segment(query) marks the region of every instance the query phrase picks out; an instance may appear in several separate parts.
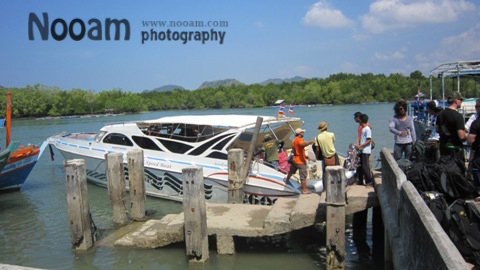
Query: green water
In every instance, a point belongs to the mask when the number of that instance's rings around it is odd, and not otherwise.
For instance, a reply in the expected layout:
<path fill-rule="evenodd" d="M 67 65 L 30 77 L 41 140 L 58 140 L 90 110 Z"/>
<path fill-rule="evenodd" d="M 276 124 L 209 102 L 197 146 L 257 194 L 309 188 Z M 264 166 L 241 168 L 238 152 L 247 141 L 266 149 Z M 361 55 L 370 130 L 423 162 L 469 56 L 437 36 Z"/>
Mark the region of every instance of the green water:
<path fill-rule="evenodd" d="M 0 263 L 51 269 L 220 269 L 324 269 L 325 251 L 321 238 L 317 236 L 312 237 L 312 231 L 303 231 L 291 234 L 281 239 L 240 240 L 235 256 L 217 256 L 214 246 L 210 246 L 210 261 L 204 265 L 192 265 L 187 263 L 183 244 L 152 250 L 135 249 L 116 247 L 100 247 L 85 253 L 74 253 L 71 249 L 69 231 L 67 220 L 63 165 L 63 159 L 59 152 L 55 151 L 55 161 L 51 161 L 48 148 L 30 175 L 20 192 L 0 194 Z M 357 125 L 353 120 L 353 112 L 360 111 L 369 114 L 376 146 L 372 156 L 373 167 L 378 165 L 377 159 L 381 148 L 385 146 L 392 148 L 393 137 L 388 130 L 388 120 L 392 113 L 393 104 L 378 104 L 376 105 L 350 105 L 294 108 L 296 115 L 305 121 L 306 139 L 313 139 L 319 121 L 327 121 L 330 125 L 328 129 L 336 134 L 335 146 L 339 152 L 346 152 L 347 146 L 356 140 L 357 132 Z M 108 117 L 41 120 L 15 120 L 12 124 L 12 140 L 17 140 L 24 145 L 28 143 L 39 144 L 51 135 L 64 131 L 71 132 L 95 132 L 107 123 L 152 119 L 170 115 L 201 114 L 229 114 L 276 115 L 276 109 L 263 108 L 257 109 L 187 111 L 173 111 Z M 111 222 L 111 208 L 106 189 L 89 184 L 88 188 L 90 208 L 97 227 L 105 234 L 114 229 Z M 159 219 L 168 213 L 181 213 L 182 204 L 158 199 L 147 198 L 147 208 L 158 211 L 152 216 Z M 358 263 L 355 248 L 351 239 L 351 230 L 347 228 L 347 269 L 370 269 L 370 264 Z M 1 139 L 6 136 L 3 128 L 0 132 Z"/>

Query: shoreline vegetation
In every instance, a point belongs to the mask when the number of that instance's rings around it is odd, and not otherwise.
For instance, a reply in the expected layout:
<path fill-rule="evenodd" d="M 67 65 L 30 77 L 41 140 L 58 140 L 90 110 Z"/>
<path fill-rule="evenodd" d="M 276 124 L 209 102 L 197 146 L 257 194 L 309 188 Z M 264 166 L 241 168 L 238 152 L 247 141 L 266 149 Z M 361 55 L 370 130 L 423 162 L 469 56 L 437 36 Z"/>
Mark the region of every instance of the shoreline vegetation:
<path fill-rule="evenodd" d="M 111 90 L 94 91 L 75 88 L 70 90 L 63 90 L 57 87 L 38 84 L 32 86 L 28 85 L 24 88 L 9 88 L 8 91 L 12 92 L 12 117 L 19 118 L 75 117 L 91 117 L 106 116 L 116 114 L 166 110 L 252 108 L 273 106 L 275 101 L 281 99 L 286 100 L 287 104 L 314 106 L 329 104 L 359 104 L 383 102 L 394 102 L 400 99 L 412 100 L 418 92 L 418 83 L 422 91 L 429 97 L 429 78 L 424 77 L 420 71 L 416 71 L 407 76 L 400 74 L 354 74 L 340 73 L 331 75 L 327 78 L 306 79 L 298 82 L 286 82 L 279 84 L 258 85 L 260 84 L 223 86 L 193 90 L 177 89 L 165 92 L 147 91 L 136 93 L 116 88 Z M 475 95 L 475 80 L 461 80 L 460 85 L 463 96 L 470 97 Z M 457 83 L 455 79 L 445 78 L 446 94 L 456 91 Z M 441 98 L 441 80 L 435 79 L 433 87 L 433 98 Z M 6 100 L 7 88 L 0 88 L 0 100 Z M 0 102 L 0 115 L 5 115 L 6 107 L 5 102 Z"/>

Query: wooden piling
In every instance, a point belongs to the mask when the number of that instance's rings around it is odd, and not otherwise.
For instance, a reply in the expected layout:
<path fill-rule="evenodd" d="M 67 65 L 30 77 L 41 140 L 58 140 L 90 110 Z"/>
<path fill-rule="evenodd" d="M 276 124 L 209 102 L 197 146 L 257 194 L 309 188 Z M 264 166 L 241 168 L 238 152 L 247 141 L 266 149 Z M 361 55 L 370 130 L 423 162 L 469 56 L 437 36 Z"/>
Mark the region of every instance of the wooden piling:
<path fill-rule="evenodd" d="M 249 169 L 254 153 L 259 132 L 263 121 L 263 117 L 257 117 L 257 119 L 254 131 L 251 142 L 249 148 L 247 152 L 247 156 L 243 168 L 243 173 L 242 177 L 243 179 L 247 179 L 249 173 Z"/>
<path fill-rule="evenodd" d="M 245 178 L 243 178 L 244 153 L 244 149 L 230 149 L 228 152 L 228 179 L 229 183 L 228 190 L 228 203 L 239 204 L 243 203 L 244 194 L 243 187 L 245 182 Z"/>
<path fill-rule="evenodd" d="M 200 167 L 190 167 L 182 169 L 183 181 L 183 199 L 184 221 L 184 230 L 186 249 L 186 254 L 190 262 L 206 262 L 209 258 L 207 223 L 206 214 L 206 210 L 203 180 L 203 169 Z"/>
<path fill-rule="evenodd" d="M 68 219 L 70 228 L 70 235 L 73 249 L 83 251 L 88 249 L 94 245 L 94 236 L 92 232 L 92 225 L 90 211 L 88 201 L 87 182 L 85 161 L 81 159 L 66 160 L 64 164 L 66 189 Z"/>
<path fill-rule="evenodd" d="M 106 170 L 108 189 L 108 193 L 112 203 L 112 220 L 114 224 L 120 225 L 124 225 L 128 221 L 127 210 L 126 212 L 125 201 L 126 192 L 125 175 L 123 161 L 123 153 L 110 153 L 105 155 L 106 165 Z"/>
<path fill-rule="evenodd" d="M 327 270 L 334 269 L 345 269 L 345 253 L 346 255 L 345 246 L 345 192 L 344 188 L 345 184 L 345 169 L 340 166 L 330 166 L 326 168 L 326 179 L 325 177 L 327 195 L 326 193 L 327 214 L 326 218 L 327 226 L 326 236 L 327 254 L 326 266 Z"/>
<path fill-rule="evenodd" d="M 145 220 L 145 207 L 146 195 L 144 179 L 144 161 L 143 150 L 135 149 L 128 151 L 127 155 L 128 161 L 129 183 L 129 188 L 131 207 L 131 218 L 137 221 L 141 221 Z"/>

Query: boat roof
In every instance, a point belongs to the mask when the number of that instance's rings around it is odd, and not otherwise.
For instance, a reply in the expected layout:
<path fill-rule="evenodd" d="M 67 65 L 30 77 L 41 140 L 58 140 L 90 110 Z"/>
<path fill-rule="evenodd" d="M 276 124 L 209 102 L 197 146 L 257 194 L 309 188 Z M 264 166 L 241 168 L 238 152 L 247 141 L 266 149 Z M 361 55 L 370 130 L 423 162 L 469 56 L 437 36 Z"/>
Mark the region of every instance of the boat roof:
<path fill-rule="evenodd" d="M 480 77 L 480 59 L 475 61 L 460 61 L 448 63 L 441 64 L 431 71 L 431 76 L 436 77 Z"/>
<path fill-rule="evenodd" d="M 141 123 L 150 124 L 173 123 L 182 123 L 196 125 L 226 126 L 238 128 L 253 125 L 255 125 L 257 120 L 258 115 L 183 115 L 181 116 L 171 116 L 150 120 L 139 122 Z M 301 121 L 301 118 L 278 118 L 270 116 L 259 116 L 263 118 L 263 123 L 277 123 L 282 122 Z"/>

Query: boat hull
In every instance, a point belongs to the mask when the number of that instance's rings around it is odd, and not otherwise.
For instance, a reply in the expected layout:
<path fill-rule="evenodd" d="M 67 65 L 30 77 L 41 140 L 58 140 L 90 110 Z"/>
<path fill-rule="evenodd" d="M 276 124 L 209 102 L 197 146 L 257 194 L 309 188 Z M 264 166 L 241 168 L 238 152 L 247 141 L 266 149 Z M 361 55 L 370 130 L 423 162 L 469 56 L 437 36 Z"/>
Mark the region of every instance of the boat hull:
<path fill-rule="evenodd" d="M 5 192 L 16 191 L 20 189 L 29 175 L 31 171 L 34 167 L 37 161 L 38 157 L 38 153 L 36 154 L 6 165 L 0 174 L 0 192 Z"/>
<path fill-rule="evenodd" d="M 177 171 L 166 169 L 155 168 L 151 166 L 148 166 L 149 162 L 145 162 L 144 173 L 145 171 L 145 186 L 147 195 L 159 198 L 177 201 L 183 201 L 183 197 L 182 174 Z M 278 185 L 278 189 L 261 187 L 253 185 L 247 183 L 244 188 L 245 193 L 244 202 L 254 204 L 264 204 L 269 205 L 274 203 L 280 197 L 297 197 L 299 192 L 295 192 L 292 188 L 284 189 L 284 185 L 282 181 L 277 181 L 258 176 L 251 176 L 252 181 L 247 182 L 266 181 L 270 184 Z M 208 173 L 204 168 L 204 178 L 205 198 L 208 203 L 226 203 L 228 199 L 228 173 L 224 172 L 220 172 Z M 57 148 L 66 160 L 71 159 L 81 159 L 85 160 L 87 173 L 87 180 L 96 185 L 107 188 L 106 165 L 105 159 L 89 156 L 67 151 Z M 124 167 L 127 191 L 129 186 L 128 177 L 128 167 L 124 159 Z"/>

